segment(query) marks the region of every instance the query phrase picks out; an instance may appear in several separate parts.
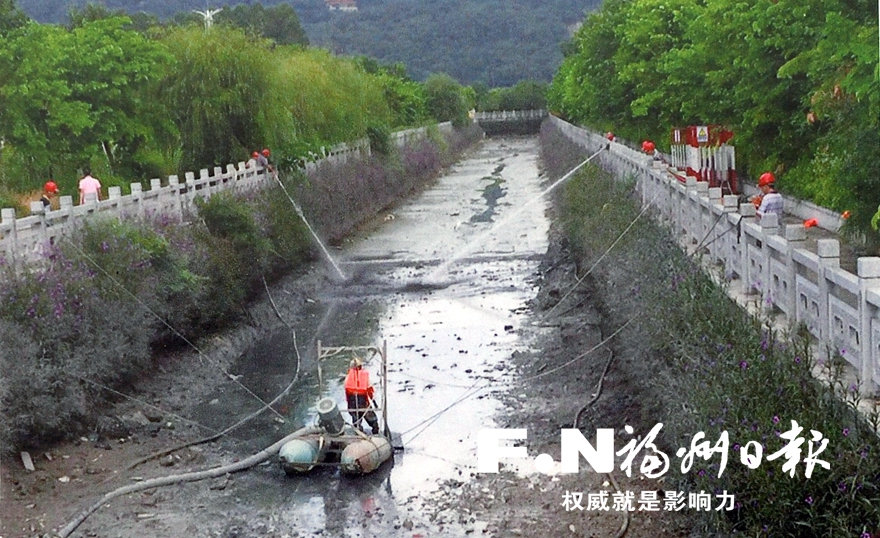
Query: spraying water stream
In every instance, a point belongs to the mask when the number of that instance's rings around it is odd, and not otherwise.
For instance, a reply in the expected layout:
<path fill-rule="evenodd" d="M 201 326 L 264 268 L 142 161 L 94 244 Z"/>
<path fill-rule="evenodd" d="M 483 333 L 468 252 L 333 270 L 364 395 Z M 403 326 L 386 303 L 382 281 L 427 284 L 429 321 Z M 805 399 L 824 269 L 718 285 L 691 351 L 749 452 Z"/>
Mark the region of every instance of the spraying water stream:
<path fill-rule="evenodd" d="M 347 279 L 341 268 L 326 247 L 324 243 L 315 231 L 305 216 L 301 208 L 290 195 L 275 171 L 269 172 L 282 189 L 284 193 L 291 203 L 295 211 L 305 224 L 327 259 L 331 264 L 339 276 L 343 281 Z"/>

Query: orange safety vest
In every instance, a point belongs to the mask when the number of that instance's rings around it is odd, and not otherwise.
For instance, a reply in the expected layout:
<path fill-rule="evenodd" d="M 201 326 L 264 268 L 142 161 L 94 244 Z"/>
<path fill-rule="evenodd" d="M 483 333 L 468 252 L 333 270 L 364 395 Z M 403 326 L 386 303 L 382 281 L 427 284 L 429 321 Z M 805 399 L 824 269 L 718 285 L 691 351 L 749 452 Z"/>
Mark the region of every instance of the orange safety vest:
<path fill-rule="evenodd" d="M 351 368 L 348 372 L 345 381 L 345 389 L 346 395 L 352 394 L 359 395 L 365 395 L 372 399 L 374 390 L 369 381 L 369 374 L 367 371 L 356 368 Z"/>

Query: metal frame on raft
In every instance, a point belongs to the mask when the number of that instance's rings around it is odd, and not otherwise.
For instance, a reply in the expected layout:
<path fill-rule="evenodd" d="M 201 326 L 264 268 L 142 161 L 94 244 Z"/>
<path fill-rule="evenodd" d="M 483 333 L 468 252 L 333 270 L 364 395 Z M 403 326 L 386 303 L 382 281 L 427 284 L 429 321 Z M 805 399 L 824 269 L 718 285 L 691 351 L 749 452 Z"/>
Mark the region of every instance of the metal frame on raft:
<path fill-rule="evenodd" d="M 317 362 L 318 368 L 319 386 L 323 386 L 322 372 L 321 365 L 323 360 L 337 357 L 343 354 L 351 354 L 352 357 L 359 353 L 362 355 L 371 354 L 369 357 L 365 356 L 361 357 L 364 361 L 365 365 L 378 355 L 381 361 L 379 377 L 381 381 L 382 405 L 374 409 L 382 413 L 382 428 L 384 436 L 390 441 L 392 437 L 388 424 L 387 415 L 387 343 L 383 340 L 381 348 L 377 346 L 348 346 L 324 347 L 319 339 L 316 344 L 317 348 Z"/>
<path fill-rule="evenodd" d="M 346 409 L 346 411 L 378 411 L 382 417 L 381 433 L 368 435 L 352 424 L 347 423 L 336 401 L 329 396 L 317 401 L 318 425 L 302 435 L 284 444 L 278 452 L 282 467 L 289 476 L 308 472 L 318 466 L 337 466 L 345 474 L 361 475 L 373 472 L 391 457 L 393 450 L 403 449 L 398 435 L 394 437 L 388 425 L 387 396 L 387 344 L 383 341 L 382 346 L 349 346 L 325 347 L 317 341 L 317 357 L 319 386 L 323 387 L 322 361 L 345 356 L 347 361 L 355 356 L 362 357 L 366 365 L 378 356 L 380 360 L 380 381 L 381 405 L 371 402 L 372 407 L 365 409 Z"/>

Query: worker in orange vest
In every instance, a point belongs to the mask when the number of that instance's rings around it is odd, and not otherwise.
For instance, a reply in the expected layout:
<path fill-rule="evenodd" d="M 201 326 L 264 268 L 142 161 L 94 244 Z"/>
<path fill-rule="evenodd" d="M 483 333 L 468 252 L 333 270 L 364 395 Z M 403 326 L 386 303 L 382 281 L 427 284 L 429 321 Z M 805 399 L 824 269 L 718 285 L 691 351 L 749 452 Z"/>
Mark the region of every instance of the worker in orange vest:
<path fill-rule="evenodd" d="M 374 390 L 369 381 L 369 373 L 363 369 L 363 360 L 355 356 L 351 362 L 344 384 L 348 409 L 355 427 L 361 429 L 361 421 L 365 419 L 371 430 L 371 434 L 379 434 L 379 428 L 376 413 L 370 408 L 373 397 Z"/>

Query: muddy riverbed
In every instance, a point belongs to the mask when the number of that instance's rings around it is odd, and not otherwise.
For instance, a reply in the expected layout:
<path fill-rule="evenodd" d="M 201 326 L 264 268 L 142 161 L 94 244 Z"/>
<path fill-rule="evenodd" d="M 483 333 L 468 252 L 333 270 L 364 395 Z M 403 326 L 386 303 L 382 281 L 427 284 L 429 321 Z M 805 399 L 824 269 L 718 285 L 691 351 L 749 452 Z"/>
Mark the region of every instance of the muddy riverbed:
<path fill-rule="evenodd" d="M 329 395 L 343 406 L 342 380 L 349 360 L 346 355 L 316 363 L 316 346 L 388 346 L 388 376 L 381 380 L 378 357 L 367 365 L 380 392 L 387 387 L 388 424 L 405 447 L 374 475 L 348 479 L 329 466 L 302 477 L 288 478 L 274 461 L 235 475 L 143 492 L 110 501 L 83 523 L 73 536 L 137 538 L 175 536 L 363 537 L 496 536 L 616 536 L 625 525 L 627 536 L 685 536 L 683 521 L 667 512 L 635 513 L 565 510 L 564 492 L 634 491 L 662 489 L 662 485 L 616 475 L 616 479 L 586 471 L 572 475 L 537 474 L 529 460 L 503 466 L 500 474 L 476 474 L 477 433 L 486 428 L 525 427 L 531 457 L 545 451 L 559 460 L 559 433 L 594 393 L 612 348 L 603 344 L 601 301 L 584 281 L 567 300 L 576 307 L 547 312 L 575 283 L 573 266 L 553 226 L 548 180 L 541 173 L 536 137 L 490 139 L 479 145 L 428 189 L 390 211 L 330 252 L 347 279 L 340 280 L 325 262 L 275 284 L 239 328 L 202 344 L 203 355 L 184 351 L 165 358 L 153 377 L 113 398 L 118 402 L 98 432 L 33 455 L 36 471 L 27 473 L 17 459 L 2 461 L 0 538 L 48 535 L 109 490 L 147 478 L 224 465 L 254 453 L 315 418 L 314 402 Z M 627 384 L 624 356 L 608 371 L 591 419 L 597 426 L 616 427 L 639 421 L 639 397 Z M 222 430 L 280 393 L 296 374 L 297 363 L 300 376 L 292 391 L 269 411 L 216 442 L 197 446 L 125 471 L 130 463 L 155 451 Z"/>

